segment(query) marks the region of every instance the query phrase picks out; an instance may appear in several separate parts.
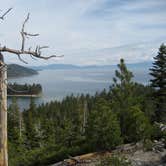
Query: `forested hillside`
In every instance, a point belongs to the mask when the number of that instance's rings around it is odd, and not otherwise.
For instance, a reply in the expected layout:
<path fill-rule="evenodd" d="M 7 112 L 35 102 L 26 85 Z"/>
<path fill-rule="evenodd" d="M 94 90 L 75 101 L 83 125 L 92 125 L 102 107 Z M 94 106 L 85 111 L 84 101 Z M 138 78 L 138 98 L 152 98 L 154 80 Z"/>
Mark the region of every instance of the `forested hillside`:
<path fill-rule="evenodd" d="M 159 52 L 155 61 L 154 66 L 152 66 L 151 73 L 153 77 L 151 81 L 152 84 L 147 86 L 133 82 L 134 75 L 127 68 L 123 59 L 121 59 L 118 68 L 115 72 L 113 83 L 108 91 L 104 90 L 100 93 L 97 93 L 93 96 L 88 95 L 73 96 L 73 95 L 65 97 L 61 102 L 55 101 L 41 105 L 37 108 L 32 98 L 28 111 L 27 110 L 20 112 L 15 98 L 8 110 L 8 118 L 9 164 L 12 166 L 38 166 L 51 164 L 69 157 L 86 153 L 113 149 L 117 146 L 123 143 L 135 143 L 141 140 L 147 148 L 153 140 L 166 139 L 166 133 L 159 130 L 158 125 L 154 122 L 162 123 L 166 122 L 165 106 L 166 96 L 166 85 L 165 81 L 166 65 L 166 46 L 161 45 Z"/>
<path fill-rule="evenodd" d="M 36 96 L 41 94 L 42 92 L 42 86 L 39 84 L 35 84 L 33 83 L 32 85 L 26 84 L 8 83 L 8 85 L 7 92 L 8 96 L 14 96 L 21 95 L 19 96 L 23 95 L 21 96 L 27 95 L 31 96 L 32 95 L 36 95 Z"/>
<path fill-rule="evenodd" d="M 18 77 L 29 76 L 34 75 L 39 73 L 35 70 L 25 67 L 15 64 L 9 64 L 7 69 L 7 73 L 9 78 L 14 77 Z"/>

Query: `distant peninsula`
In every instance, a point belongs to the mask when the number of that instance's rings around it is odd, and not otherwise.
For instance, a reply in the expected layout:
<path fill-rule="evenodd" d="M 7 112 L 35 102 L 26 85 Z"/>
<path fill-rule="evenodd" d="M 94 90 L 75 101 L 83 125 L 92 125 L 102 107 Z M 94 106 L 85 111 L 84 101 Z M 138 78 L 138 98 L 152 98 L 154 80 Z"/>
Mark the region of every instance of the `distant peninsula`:
<path fill-rule="evenodd" d="M 7 72 L 8 78 L 21 77 L 29 76 L 38 74 L 38 72 L 36 70 L 29 68 L 19 65 L 15 64 L 11 64 L 7 65 Z"/>
<path fill-rule="evenodd" d="M 32 85 L 28 84 L 21 84 L 13 83 L 9 83 L 8 86 L 7 91 L 8 97 L 38 97 L 42 96 L 42 86 L 39 84 L 37 84 L 33 83 Z"/>

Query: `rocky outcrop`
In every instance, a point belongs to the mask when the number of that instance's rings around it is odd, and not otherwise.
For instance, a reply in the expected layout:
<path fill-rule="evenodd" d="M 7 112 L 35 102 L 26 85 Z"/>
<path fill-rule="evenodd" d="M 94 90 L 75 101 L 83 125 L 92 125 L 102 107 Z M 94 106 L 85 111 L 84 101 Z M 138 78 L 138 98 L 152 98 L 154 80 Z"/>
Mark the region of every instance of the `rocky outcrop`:
<path fill-rule="evenodd" d="M 74 157 L 70 157 L 70 158 L 65 160 L 62 162 L 57 163 L 51 166 L 94 166 L 99 163 L 102 157 L 116 155 L 119 157 L 124 157 L 129 161 L 130 161 L 132 166 L 166 166 L 166 150 L 164 142 L 164 140 L 159 140 L 161 141 L 154 141 L 152 144 L 151 150 L 148 150 L 148 151 L 144 148 L 144 144 L 141 142 L 134 144 L 125 144 L 118 147 L 114 150 L 110 152 L 94 153 L 92 153 L 80 156 Z"/>
<path fill-rule="evenodd" d="M 126 157 L 131 161 L 132 165 L 133 166 L 160 166 L 158 165 L 162 166 L 166 166 L 166 148 L 165 150 L 163 142 L 156 142 L 153 146 L 152 150 L 148 151 L 146 151 L 142 149 L 137 149 L 135 152 L 131 153 L 125 154 L 125 158 Z"/>

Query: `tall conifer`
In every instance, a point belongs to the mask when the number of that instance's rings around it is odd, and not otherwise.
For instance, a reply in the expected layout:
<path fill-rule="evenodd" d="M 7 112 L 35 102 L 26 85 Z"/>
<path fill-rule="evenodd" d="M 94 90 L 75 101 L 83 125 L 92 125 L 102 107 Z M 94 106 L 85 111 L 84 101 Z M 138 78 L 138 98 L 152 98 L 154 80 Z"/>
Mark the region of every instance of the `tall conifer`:
<path fill-rule="evenodd" d="M 151 82 L 151 86 L 155 88 L 154 98 L 155 98 L 157 108 L 156 111 L 157 120 L 160 121 L 165 121 L 166 123 L 166 45 L 162 44 L 159 49 L 158 55 L 155 57 L 154 58 L 155 62 L 154 60 L 153 67 L 149 70 L 151 71 L 150 74 L 152 77 Z"/>

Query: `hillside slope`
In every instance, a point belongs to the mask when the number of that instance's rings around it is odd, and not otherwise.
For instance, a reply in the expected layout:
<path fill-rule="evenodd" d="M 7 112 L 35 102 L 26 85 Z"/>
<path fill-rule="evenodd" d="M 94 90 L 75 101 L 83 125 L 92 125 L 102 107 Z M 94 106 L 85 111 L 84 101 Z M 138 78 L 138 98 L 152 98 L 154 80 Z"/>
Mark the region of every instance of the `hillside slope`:
<path fill-rule="evenodd" d="M 9 78 L 14 77 L 21 77 L 34 75 L 39 73 L 36 71 L 36 70 L 25 67 L 15 64 L 9 64 L 8 67 L 7 74 Z"/>
<path fill-rule="evenodd" d="M 50 166 L 63 166 L 61 165 L 71 166 L 75 165 L 76 166 L 104 166 L 110 166 L 115 164 L 111 164 L 110 159 L 114 156 L 125 159 L 124 161 L 128 162 L 128 164 L 117 164 L 120 166 L 124 165 L 127 166 L 166 166 L 166 149 L 164 143 L 161 141 L 155 141 L 152 146 L 152 150 L 145 150 L 143 145 L 141 142 L 130 144 L 126 144 L 119 146 L 114 150 L 110 152 L 108 151 L 98 152 L 86 154 L 79 156 L 74 157 L 68 156 L 71 158 L 69 159 L 65 159 L 65 160 L 58 163 L 56 163 Z"/>

